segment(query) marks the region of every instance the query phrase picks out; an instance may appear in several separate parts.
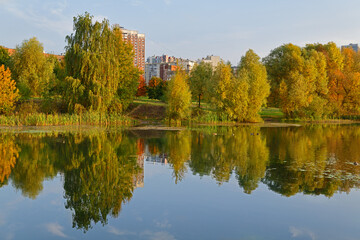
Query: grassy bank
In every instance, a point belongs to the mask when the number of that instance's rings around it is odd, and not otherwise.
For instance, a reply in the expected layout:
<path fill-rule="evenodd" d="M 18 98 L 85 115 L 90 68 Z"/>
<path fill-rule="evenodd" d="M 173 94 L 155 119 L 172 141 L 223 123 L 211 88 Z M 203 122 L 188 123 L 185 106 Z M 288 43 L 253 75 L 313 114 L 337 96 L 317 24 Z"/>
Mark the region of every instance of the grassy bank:
<path fill-rule="evenodd" d="M 127 126 L 132 125 L 136 123 L 136 121 L 129 117 L 123 115 L 117 114 L 102 114 L 90 112 L 80 114 L 53 114 L 35 113 L 24 115 L 14 115 L 8 116 L 0 115 L 0 126 L 35 126 L 72 125 L 122 125 Z"/>

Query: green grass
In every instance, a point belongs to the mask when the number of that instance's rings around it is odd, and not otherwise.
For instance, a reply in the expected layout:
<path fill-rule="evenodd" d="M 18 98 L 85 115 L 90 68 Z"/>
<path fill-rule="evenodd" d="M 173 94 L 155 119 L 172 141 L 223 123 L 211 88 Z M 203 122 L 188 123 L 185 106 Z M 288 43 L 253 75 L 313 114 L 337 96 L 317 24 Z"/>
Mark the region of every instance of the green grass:
<path fill-rule="evenodd" d="M 140 98 L 136 98 L 133 102 L 133 103 L 141 105 L 139 104 L 146 104 L 160 106 L 166 106 L 166 103 L 162 101 L 155 99 L 150 99 L 147 97 L 138 97 Z"/>
<path fill-rule="evenodd" d="M 36 113 L 25 115 L 16 115 L 8 116 L 0 115 L 0 126 L 43 126 L 66 125 L 122 125 L 126 126 L 134 124 L 135 120 L 123 115 L 117 114 L 101 114 L 92 112 L 88 112 L 80 115 L 74 114 L 52 114 Z"/>
<path fill-rule="evenodd" d="M 263 118 L 275 118 L 280 119 L 284 117 L 284 115 L 279 108 L 263 108 L 261 112 L 260 111 L 260 116 Z"/>

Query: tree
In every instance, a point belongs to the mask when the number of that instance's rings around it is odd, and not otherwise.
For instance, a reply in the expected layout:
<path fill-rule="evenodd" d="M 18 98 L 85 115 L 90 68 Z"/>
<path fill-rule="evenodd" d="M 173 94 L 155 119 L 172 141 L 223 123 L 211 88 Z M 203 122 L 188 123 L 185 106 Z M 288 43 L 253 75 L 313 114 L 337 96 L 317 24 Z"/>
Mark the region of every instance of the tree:
<path fill-rule="evenodd" d="M 146 84 L 145 80 L 143 76 L 140 76 L 139 83 L 137 90 L 136 96 L 138 97 L 141 96 L 145 96 L 147 92 L 146 88 Z"/>
<path fill-rule="evenodd" d="M 246 80 L 242 79 L 238 79 L 233 76 L 231 66 L 223 63 L 219 63 L 214 73 L 212 80 L 212 102 L 220 115 L 225 114 L 228 119 L 238 121 L 240 122 L 246 119 L 248 104 L 248 84 Z"/>
<path fill-rule="evenodd" d="M 265 66 L 260 62 L 260 57 L 257 55 L 250 48 L 246 53 L 241 59 L 240 64 L 239 62 L 238 78 L 245 80 L 248 84 L 248 102 L 246 120 L 252 122 L 261 120 L 259 113 L 261 110 L 262 105 L 266 103 L 266 100 L 269 95 L 270 91 L 270 86 L 267 79 L 267 75 Z"/>
<path fill-rule="evenodd" d="M 10 62 L 10 58 L 9 53 L 6 49 L 1 46 L 0 47 L 0 66 L 3 65 L 5 66 L 5 68 L 9 67 Z"/>
<path fill-rule="evenodd" d="M 208 93 L 209 81 L 211 80 L 213 72 L 212 65 L 209 63 L 201 62 L 200 64 L 196 65 L 195 65 L 190 74 L 189 83 L 191 91 L 193 96 L 198 98 L 199 105 L 199 109 L 201 107 L 200 100 Z"/>
<path fill-rule="evenodd" d="M 112 104 L 120 102 L 124 110 L 135 95 L 138 84 L 140 72 L 133 64 L 133 53 L 131 44 L 123 41 L 120 27 L 116 25 L 111 28 L 108 20 L 104 19 L 101 23 L 97 21 L 93 24 L 93 17 L 88 13 L 74 17 L 74 33 L 66 37 L 67 42 L 65 59 L 67 74 L 74 79 L 78 79 L 84 88 L 83 96 L 80 102 L 76 102 L 91 110 L 101 112 L 105 112 L 110 108 Z"/>
<path fill-rule="evenodd" d="M 11 79 L 11 74 L 10 69 L 5 69 L 5 65 L 0 65 L 0 114 L 7 114 L 11 113 L 14 109 L 14 105 L 19 96 L 18 92 L 19 92 L 15 85 L 15 81 Z"/>
<path fill-rule="evenodd" d="M 191 93 L 188 85 L 186 81 L 187 80 L 187 76 L 185 72 L 179 69 L 174 76 L 170 79 L 167 95 L 168 106 L 167 107 L 167 115 L 170 120 L 181 120 L 188 117 L 190 115 L 191 99 Z"/>
<path fill-rule="evenodd" d="M 148 95 L 148 96 L 150 99 L 154 99 L 163 100 L 165 93 L 167 85 L 167 82 L 157 77 L 152 77 L 149 82 L 148 86 L 146 88 Z"/>
<path fill-rule="evenodd" d="M 51 81 L 54 80 L 54 76 L 53 72 L 54 66 L 54 62 L 52 59 L 45 56 L 43 46 L 34 36 L 33 38 L 24 41 L 21 45 L 16 47 L 16 51 L 12 57 L 12 68 L 13 77 L 15 80 L 20 91 L 20 95 L 25 98 L 32 97 L 37 97 L 44 96 Z"/>

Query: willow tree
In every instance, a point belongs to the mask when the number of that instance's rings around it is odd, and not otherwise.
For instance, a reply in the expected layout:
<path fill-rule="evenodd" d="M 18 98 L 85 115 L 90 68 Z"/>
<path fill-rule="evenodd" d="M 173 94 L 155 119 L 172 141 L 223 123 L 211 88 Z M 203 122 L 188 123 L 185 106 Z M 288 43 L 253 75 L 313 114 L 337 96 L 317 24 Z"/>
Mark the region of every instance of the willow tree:
<path fill-rule="evenodd" d="M 82 105 L 87 109 L 99 112 L 105 112 L 115 104 L 117 109 L 124 109 L 135 95 L 140 74 L 139 70 L 133 65 L 133 53 L 131 44 L 123 41 L 120 27 L 115 25 L 111 27 L 108 20 L 104 19 L 101 23 L 97 21 L 93 24 L 93 17 L 88 13 L 74 17 L 74 33 L 66 37 L 67 44 L 65 57 L 67 74 L 82 85 L 78 87 L 84 89 L 82 96 L 77 103 Z"/>
<path fill-rule="evenodd" d="M 267 74 L 265 66 L 260 62 L 260 58 L 254 51 L 250 49 L 246 53 L 241 59 L 240 64 L 239 62 L 238 78 L 245 80 L 248 84 L 248 106 L 246 120 L 253 122 L 261 121 L 259 114 L 261 110 L 262 105 L 266 103 L 266 100 L 269 95 L 270 91 L 270 86 L 267 79 Z"/>
<path fill-rule="evenodd" d="M 213 73 L 213 71 L 212 67 L 210 63 L 201 62 L 200 64 L 194 66 L 194 67 L 191 72 L 189 80 L 190 90 L 191 88 L 192 95 L 198 99 L 198 106 L 200 109 L 201 105 L 201 99 L 204 98 L 205 94 L 209 92 L 208 91 L 209 83 Z"/>

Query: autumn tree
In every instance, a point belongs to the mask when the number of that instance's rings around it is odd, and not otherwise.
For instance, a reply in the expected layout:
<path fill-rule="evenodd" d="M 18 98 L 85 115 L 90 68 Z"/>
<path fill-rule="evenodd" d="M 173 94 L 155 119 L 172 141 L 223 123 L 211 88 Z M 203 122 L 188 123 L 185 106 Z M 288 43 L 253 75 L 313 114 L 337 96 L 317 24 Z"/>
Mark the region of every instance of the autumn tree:
<path fill-rule="evenodd" d="M 88 13 L 74 17 L 74 33 L 66 37 L 67 42 L 65 59 L 66 65 L 66 69 L 68 76 L 72 77 L 73 81 L 78 82 L 79 87 L 84 89 L 82 97 L 77 99 L 82 100 L 76 103 L 82 105 L 87 109 L 100 112 L 105 112 L 114 104 L 118 105 L 118 108 L 125 109 L 135 95 L 138 84 L 140 72 L 133 64 L 133 53 L 131 44 L 123 41 L 120 27 L 116 25 L 111 28 L 108 20 L 104 19 L 101 23 L 97 21 L 93 24 L 93 17 Z"/>
<path fill-rule="evenodd" d="M 266 100 L 270 92 L 270 86 L 267 79 L 267 74 L 265 66 L 260 62 L 260 58 L 254 51 L 250 49 L 246 53 L 241 59 L 238 70 L 238 77 L 240 81 L 246 81 L 248 85 L 248 102 L 246 120 L 252 122 L 262 121 L 259 115 L 261 108 L 266 102 Z"/>
<path fill-rule="evenodd" d="M 142 76 L 140 76 L 139 80 L 139 84 L 137 90 L 136 96 L 138 97 L 141 96 L 145 96 L 147 92 L 146 89 L 146 85 L 145 78 Z"/>
<path fill-rule="evenodd" d="M 7 114 L 11 113 L 14 109 L 14 105 L 19 96 L 18 92 L 19 92 L 15 85 L 15 81 L 11 79 L 11 74 L 10 69 L 5 69 L 5 65 L 0 65 L 0 114 Z"/>
<path fill-rule="evenodd" d="M 12 61 L 12 73 L 15 80 L 20 91 L 20 95 L 25 98 L 32 97 L 36 97 L 43 96 L 47 93 L 49 84 L 54 80 L 53 68 L 54 70 L 54 63 L 53 59 L 49 58 L 44 55 L 44 49 L 42 44 L 34 37 L 24 41 L 21 45 L 16 47 L 16 50 L 14 54 L 11 59 Z"/>
<path fill-rule="evenodd" d="M 249 86 L 246 80 L 242 78 L 235 78 L 232 72 L 231 66 L 223 63 L 219 63 L 215 70 L 212 80 L 212 85 L 210 89 L 212 89 L 211 96 L 212 94 L 212 103 L 216 108 L 219 115 L 225 115 L 228 119 L 237 121 L 241 122 L 246 120 L 247 111 L 248 107 L 248 90 Z"/>
<path fill-rule="evenodd" d="M 170 80 L 167 92 L 167 100 L 168 104 L 167 109 L 167 116 L 170 120 L 174 120 L 178 121 L 188 117 L 190 115 L 191 99 L 191 94 L 190 89 L 187 83 L 187 76 L 185 72 L 179 69 L 174 76 Z"/>
<path fill-rule="evenodd" d="M 201 62 L 200 64 L 196 65 L 195 65 L 190 74 L 189 81 L 190 88 L 193 96 L 197 98 L 199 104 L 198 106 L 200 109 L 201 105 L 201 99 L 208 93 L 209 83 L 212 77 L 213 72 L 212 65 L 209 63 Z"/>
<path fill-rule="evenodd" d="M 152 77 L 149 82 L 148 86 L 146 88 L 148 96 L 150 99 L 154 99 L 163 100 L 166 90 L 167 86 L 167 82 L 157 77 Z"/>
<path fill-rule="evenodd" d="M 279 106 L 288 118 L 321 118 L 327 114 L 323 110 L 327 103 L 327 96 L 328 92 L 327 87 L 328 79 L 326 69 L 326 63 L 324 54 L 317 52 L 313 49 L 309 48 L 303 48 L 290 44 L 286 44 L 271 51 L 270 55 L 264 59 L 271 83 L 271 94 L 269 100 L 275 106 Z"/>

